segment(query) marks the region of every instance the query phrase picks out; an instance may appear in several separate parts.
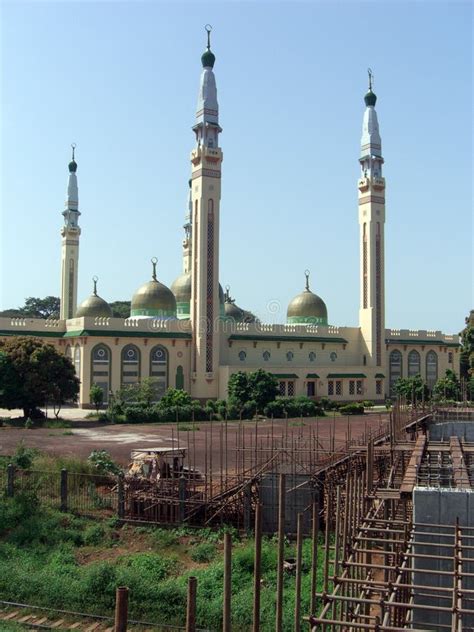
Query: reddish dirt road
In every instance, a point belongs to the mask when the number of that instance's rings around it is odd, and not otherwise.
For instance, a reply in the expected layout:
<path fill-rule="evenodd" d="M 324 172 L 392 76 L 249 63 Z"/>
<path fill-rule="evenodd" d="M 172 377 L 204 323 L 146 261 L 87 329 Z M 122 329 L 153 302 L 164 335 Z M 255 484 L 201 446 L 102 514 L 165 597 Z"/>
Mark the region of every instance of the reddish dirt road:
<path fill-rule="evenodd" d="M 0 456 L 12 456 L 21 440 L 27 447 L 35 447 L 51 455 L 86 458 L 92 450 L 106 449 L 119 464 L 125 465 L 129 462 L 131 450 L 140 448 L 179 447 L 189 449 L 189 462 L 203 470 L 212 462 L 213 471 L 220 471 L 227 446 L 227 468 L 229 472 L 235 469 L 237 455 L 243 451 L 237 449 L 244 441 L 248 454 L 251 450 L 250 446 L 255 444 L 255 422 L 242 422 L 239 440 L 239 422 L 227 422 L 227 433 L 222 422 L 196 422 L 194 431 L 189 430 L 193 424 L 181 424 L 179 434 L 176 429 L 176 424 L 154 424 L 108 425 L 95 422 L 80 421 L 72 423 L 72 429 L 24 429 L 5 426 L 0 428 Z M 287 436 L 287 445 L 319 446 L 320 457 L 329 454 L 333 433 L 335 450 L 346 443 L 348 432 L 352 440 L 358 443 L 366 430 L 376 433 L 388 418 L 386 414 L 366 414 L 362 416 L 313 418 L 288 420 L 259 421 L 257 427 L 258 445 L 263 456 L 273 434 L 275 441 L 283 436 Z"/>

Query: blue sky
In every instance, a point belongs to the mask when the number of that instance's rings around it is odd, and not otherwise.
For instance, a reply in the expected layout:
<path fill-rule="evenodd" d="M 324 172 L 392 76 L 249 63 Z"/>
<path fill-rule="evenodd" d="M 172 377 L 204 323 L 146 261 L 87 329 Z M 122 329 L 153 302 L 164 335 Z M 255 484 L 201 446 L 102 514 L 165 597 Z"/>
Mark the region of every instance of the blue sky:
<path fill-rule="evenodd" d="M 0 309 L 19 306 L 27 296 L 59 295 L 60 233 L 71 142 L 76 142 L 81 216 L 79 302 L 90 294 L 93 274 L 99 275 L 99 293 L 109 301 L 129 298 L 150 276 L 150 257 L 158 257 L 158 278 L 169 285 L 181 271 L 181 245 L 198 84 L 205 41 L 204 23 L 211 23 L 224 156 L 221 206 L 220 263 L 222 285 L 229 284 L 238 304 L 270 322 L 284 322 L 288 301 L 304 287 L 304 269 L 311 269 L 311 286 L 327 303 L 330 323 L 357 326 L 359 293 L 357 195 L 358 157 L 368 66 L 374 69 L 387 184 L 386 265 L 386 326 L 459 331 L 472 304 L 472 5 L 467 2 L 344 2 L 188 2 L 76 2 L 26 3 L 15 1 L 1 4 L 1 198 Z"/>

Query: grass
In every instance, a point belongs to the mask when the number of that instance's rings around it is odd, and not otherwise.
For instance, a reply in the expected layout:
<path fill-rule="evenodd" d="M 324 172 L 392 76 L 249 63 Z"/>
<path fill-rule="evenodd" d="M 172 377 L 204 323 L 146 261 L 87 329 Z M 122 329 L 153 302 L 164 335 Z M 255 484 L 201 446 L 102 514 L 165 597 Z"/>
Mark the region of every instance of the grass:
<path fill-rule="evenodd" d="M 31 493 L 4 500 L 0 503 L 0 599 L 53 608 L 60 608 L 109 615 L 113 612 L 115 589 L 119 584 L 130 587 L 130 617 L 174 625 L 183 625 L 186 608 L 187 577 L 192 574 L 198 578 L 197 616 L 199 626 L 214 630 L 222 629 L 223 557 L 223 530 L 159 529 L 144 527 L 119 526 L 115 518 L 98 522 L 44 508 Z M 239 538 L 233 530 L 232 582 L 232 629 L 236 632 L 245 632 L 251 629 L 253 579 L 253 539 Z M 262 550 L 262 632 L 274 630 L 277 547 L 275 539 L 264 538 Z M 286 575 L 285 582 L 283 629 L 292 629 L 294 602 L 294 575 Z M 302 579 L 302 614 L 308 613 L 310 580 L 309 573 L 305 572 Z M 307 539 L 303 547 L 303 568 L 308 571 L 310 563 L 310 543 Z M 294 556 L 294 547 L 287 544 L 287 556 Z"/>
<path fill-rule="evenodd" d="M 177 424 L 178 430 L 181 431 L 199 431 L 200 429 L 199 425 L 195 423 L 190 423 L 182 422 Z"/>

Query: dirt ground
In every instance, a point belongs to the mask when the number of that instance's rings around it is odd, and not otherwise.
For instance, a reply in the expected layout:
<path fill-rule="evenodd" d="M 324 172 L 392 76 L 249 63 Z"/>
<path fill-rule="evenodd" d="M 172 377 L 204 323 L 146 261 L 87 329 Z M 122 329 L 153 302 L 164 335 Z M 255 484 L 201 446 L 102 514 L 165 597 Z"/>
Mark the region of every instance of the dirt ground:
<path fill-rule="evenodd" d="M 272 438 L 287 436 L 287 445 L 312 440 L 311 446 L 318 444 L 322 456 L 330 451 L 333 432 L 335 449 L 345 443 L 349 432 L 352 440 L 356 442 L 369 428 L 375 433 L 387 420 L 387 414 L 372 413 L 359 416 L 293 419 L 289 420 L 260 420 L 257 425 L 252 421 L 242 422 L 239 440 L 239 422 L 227 422 L 227 429 L 222 422 L 196 422 L 195 429 L 191 430 L 193 424 L 181 424 L 178 433 L 175 424 L 134 424 L 112 425 L 81 419 L 72 422 L 71 429 L 50 429 L 46 428 L 26 429 L 7 426 L 0 427 L 0 456 L 12 456 L 21 440 L 27 447 L 35 447 L 51 455 L 87 458 L 92 450 L 106 449 L 119 464 L 126 466 L 129 461 L 131 450 L 142 448 L 179 447 L 188 449 L 189 463 L 203 470 L 212 462 L 212 469 L 217 472 L 226 458 L 221 455 L 227 451 L 227 469 L 232 470 L 242 452 L 238 448 L 244 442 L 249 454 L 251 445 L 255 445 L 255 432 L 257 432 L 259 446 L 264 448 Z"/>

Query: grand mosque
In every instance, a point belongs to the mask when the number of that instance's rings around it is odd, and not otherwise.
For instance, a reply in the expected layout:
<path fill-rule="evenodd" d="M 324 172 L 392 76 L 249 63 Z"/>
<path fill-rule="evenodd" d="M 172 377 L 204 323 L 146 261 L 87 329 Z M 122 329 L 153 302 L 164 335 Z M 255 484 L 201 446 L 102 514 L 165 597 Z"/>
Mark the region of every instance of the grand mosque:
<path fill-rule="evenodd" d="M 325 396 L 341 401 L 373 400 L 382 401 L 390 395 L 397 378 L 420 374 L 430 387 L 450 368 L 459 371 L 459 337 L 430 330 L 385 329 L 385 267 L 384 263 L 385 183 L 380 131 L 375 107 L 377 99 L 369 76 L 369 87 L 365 97 L 360 156 L 360 177 L 357 183 L 360 256 L 360 304 L 358 325 L 353 327 L 331 327 L 326 304 L 311 288 L 308 272 L 304 289 L 288 304 L 286 324 L 269 324 L 260 321 L 249 311 L 240 308 L 219 283 L 221 168 L 223 154 L 220 144 L 219 112 L 214 68 L 215 56 L 211 50 L 208 32 L 208 45 L 201 58 L 202 66 L 195 123 L 193 127 L 195 138 L 190 157 L 189 201 L 184 228 L 182 274 L 168 287 L 157 278 L 156 260 L 152 260 L 149 280 L 138 288 L 132 298 L 130 318 L 114 318 L 109 304 L 99 296 L 95 279 L 92 295 L 77 306 L 80 235 L 77 169 L 74 152 L 70 163 L 66 203 L 63 213 L 61 264 L 60 320 L 0 318 L 0 336 L 31 335 L 46 339 L 71 358 L 81 383 L 79 405 L 88 408 L 90 387 L 95 383 L 103 389 L 105 401 L 123 385 L 135 383 L 146 377 L 153 378 L 158 399 L 169 386 L 184 389 L 195 399 L 227 398 L 227 383 L 232 373 L 264 368 L 276 377 L 281 395 L 318 397 Z"/>

